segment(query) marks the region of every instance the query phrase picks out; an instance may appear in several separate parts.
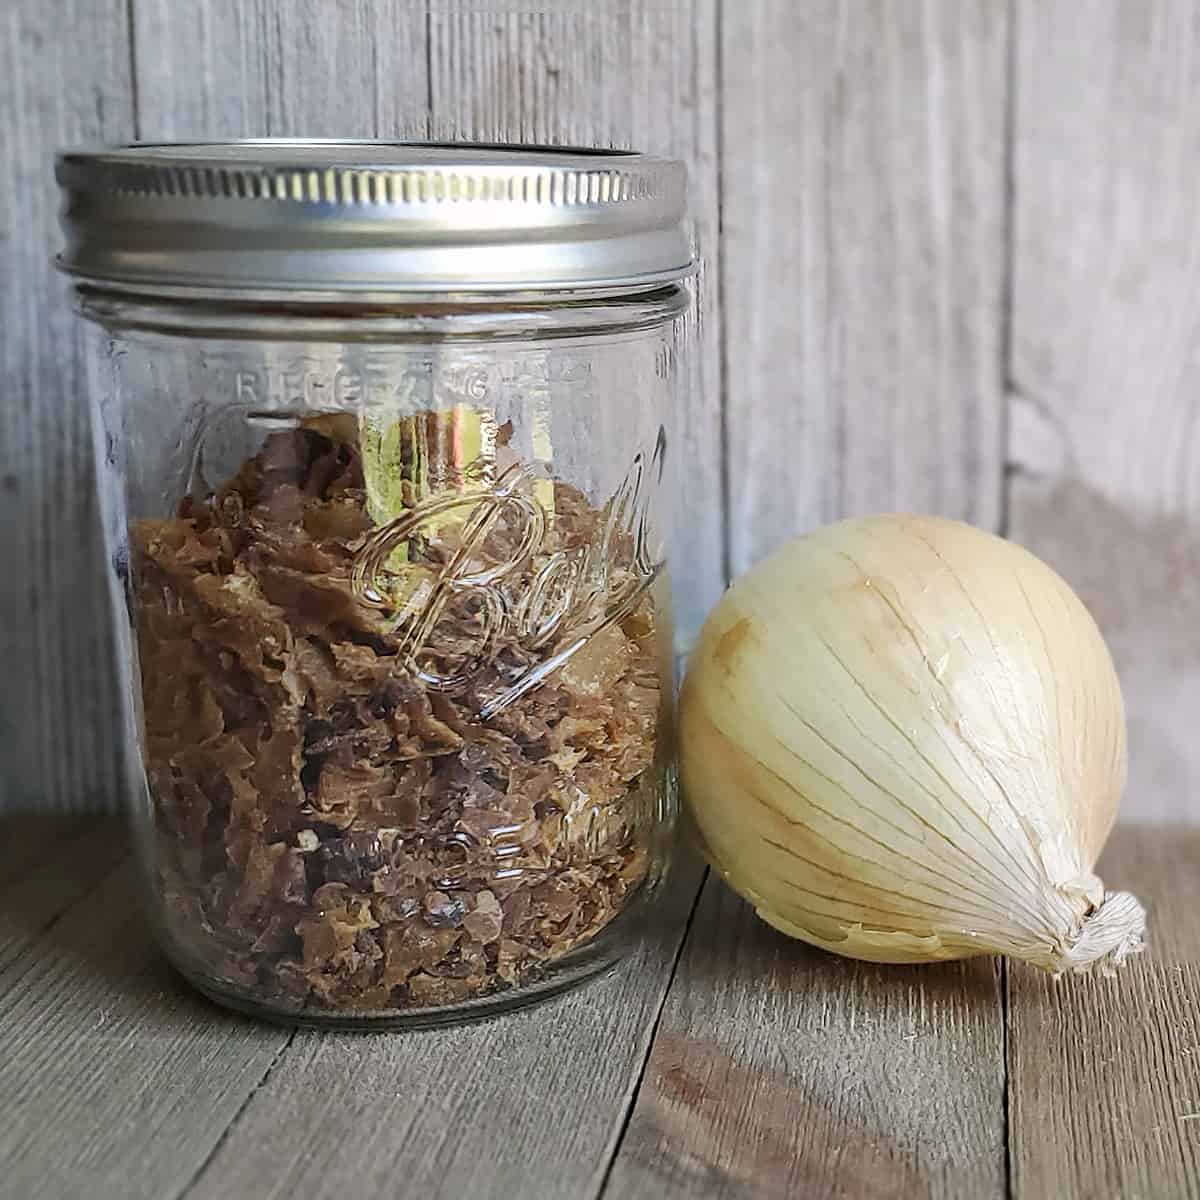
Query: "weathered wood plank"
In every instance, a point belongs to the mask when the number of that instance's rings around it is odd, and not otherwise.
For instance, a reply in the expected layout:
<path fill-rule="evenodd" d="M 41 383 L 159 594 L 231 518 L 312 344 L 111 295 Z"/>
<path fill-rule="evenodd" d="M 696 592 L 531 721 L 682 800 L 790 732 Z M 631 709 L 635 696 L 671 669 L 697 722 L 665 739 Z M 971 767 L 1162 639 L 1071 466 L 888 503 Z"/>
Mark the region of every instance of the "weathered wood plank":
<path fill-rule="evenodd" d="M 791 941 L 767 926 L 713 876 L 705 890 L 676 979 L 668 997 L 646 1076 L 606 1194 L 619 1198 L 819 1197 L 1002 1197 L 1004 1193 L 1002 1028 L 997 967 L 990 959 L 912 969 L 852 963 Z"/>
<path fill-rule="evenodd" d="M 706 264 L 696 285 L 692 321 L 704 320 L 703 341 L 694 346 L 693 371 L 674 414 L 672 502 L 677 512 L 671 547 L 675 583 L 677 644 L 685 647 L 724 586 L 721 484 L 721 418 L 717 159 L 716 0 L 607 0 L 539 5 L 510 2 L 482 7 L 468 0 L 442 0 L 432 6 L 429 29 L 431 133 L 434 138 L 576 144 L 630 148 L 685 159 L 691 174 L 691 206 L 697 246 Z"/>
<path fill-rule="evenodd" d="M 1014 388 L 1009 454 L 1012 464 L 1010 533 L 1057 567 L 1091 607 L 1114 652 L 1129 710 L 1131 763 L 1126 818 L 1200 821 L 1200 803 L 1184 784 L 1200 770 L 1193 715 L 1200 703 L 1200 576 L 1195 569 L 1200 541 L 1200 430 L 1195 399 L 1200 382 L 1200 304 L 1200 212 L 1193 201 L 1195 153 L 1200 135 L 1200 29 L 1193 0 L 1099 0 L 1086 6 L 1025 0 L 1019 5 L 1015 134 L 1014 295 L 1011 368 Z"/>
<path fill-rule="evenodd" d="M 1002 488 L 1004 215 L 1007 6 L 988 0 L 934 0 L 921 4 L 811 0 L 801 5 L 777 1 L 723 7 L 723 212 L 726 361 L 731 562 L 735 575 L 792 533 L 839 516 L 883 509 L 923 510 L 960 517 L 989 528 L 998 525 Z"/>
<path fill-rule="evenodd" d="M 15 0 L 0 13 L 0 211 L 0 374 L 6 390 L 0 408 L 0 495 L 5 505 L 0 537 L 0 657 L 8 681 L 0 693 L 0 809 L 78 809 L 110 801 L 117 787 L 118 756 L 110 722 L 112 678 L 108 621 L 92 483 L 90 434 L 83 395 L 79 331 L 51 259 L 59 243 L 52 153 L 60 145 L 130 136 L 133 128 L 125 0 L 77 0 L 51 5 Z"/>
<path fill-rule="evenodd" d="M 679 870 L 661 904 L 655 935 L 632 960 L 608 976 L 565 996 L 491 1022 L 386 1037 L 301 1033 L 231 1130 L 187 1200 L 227 1200 L 231 1197 L 341 1198 L 350 1193 L 367 1200 L 403 1194 L 430 1198 L 595 1197 L 632 1096 L 700 876 L 694 859 Z"/>
<path fill-rule="evenodd" d="M 1149 953 L 1126 964 L 1117 976 L 1052 979 L 1021 966 L 1009 969 L 1009 1098 L 1013 1193 L 1017 1200 L 1116 1200 L 1131 1197 L 1200 1197 L 1200 920 L 1200 828 L 1119 827 L 1099 866 L 1108 886 L 1135 891 L 1147 906 L 1150 917 Z"/>
<path fill-rule="evenodd" d="M 260 1083 L 289 1039 L 287 1032 L 226 1015 L 197 997 L 173 975 L 150 942 L 145 907 L 131 864 L 125 864 L 75 904 L 32 945 L 0 966 L 0 1096 L 4 1097 L 4 1120 L 0 1125 L 0 1193 L 25 1200 L 86 1196 L 91 1200 L 174 1200 L 201 1168 L 230 1122 Z"/>
<path fill-rule="evenodd" d="M 631 0 L 601 0 L 597 3 L 479 5 L 471 0 L 443 0 L 430 6 L 429 28 L 431 133 L 438 139 L 553 144 L 628 146 L 633 133 L 631 117 Z"/>
<path fill-rule="evenodd" d="M 424 136 L 427 124 L 426 16 L 422 6 L 399 0 L 302 0 L 285 8 L 266 0 L 208 0 L 182 5 L 170 0 L 133 0 L 140 133 L 144 139 L 287 136 L 402 137 Z"/>

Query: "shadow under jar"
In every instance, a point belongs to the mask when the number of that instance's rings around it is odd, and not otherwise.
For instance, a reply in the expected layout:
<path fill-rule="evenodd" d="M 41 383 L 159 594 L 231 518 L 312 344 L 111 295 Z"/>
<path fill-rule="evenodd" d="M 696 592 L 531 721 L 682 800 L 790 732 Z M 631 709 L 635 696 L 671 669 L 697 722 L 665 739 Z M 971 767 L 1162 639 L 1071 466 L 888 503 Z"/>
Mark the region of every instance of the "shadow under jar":
<path fill-rule="evenodd" d="M 161 943 L 179 971 L 215 1000 L 268 1018 L 357 1028 L 443 1021 L 514 1005 L 574 983 L 611 963 L 635 942 L 665 870 L 675 824 L 670 603 L 660 532 L 669 421 L 681 372 L 688 249 L 682 165 L 639 155 L 554 149 L 348 142 L 262 142 L 128 147 L 60 155 L 67 248 L 62 257 L 90 331 L 88 359 L 100 498 L 116 603 L 135 829 Z"/>

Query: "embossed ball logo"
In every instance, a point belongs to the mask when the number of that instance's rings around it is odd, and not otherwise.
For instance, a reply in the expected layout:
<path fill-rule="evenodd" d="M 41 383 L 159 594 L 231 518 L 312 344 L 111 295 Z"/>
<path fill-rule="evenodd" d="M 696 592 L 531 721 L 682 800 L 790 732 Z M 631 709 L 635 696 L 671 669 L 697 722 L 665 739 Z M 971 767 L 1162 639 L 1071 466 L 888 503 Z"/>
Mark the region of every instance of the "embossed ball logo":
<path fill-rule="evenodd" d="M 556 550 L 547 545 L 553 519 L 537 497 L 536 482 L 547 477 L 537 465 L 513 465 L 489 485 L 480 484 L 480 463 L 463 469 L 464 490 L 431 496 L 371 532 L 354 556 L 352 587 L 360 603 L 387 614 L 393 620 L 401 657 L 428 688 L 449 693 L 463 693 L 493 663 L 498 645 L 514 643 L 532 655 L 532 664 L 512 672 L 502 689 L 481 705 L 480 718 L 491 718 L 542 682 L 601 631 L 629 615 L 665 564 L 652 541 L 650 506 L 662 477 L 666 442 L 661 426 L 650 458 L 639 452 L 622 482 L 602 510 L 599 536 L 582 546 Z M 451 605 L 471 603 L 476 625 L 466 664 L 450 673 L 438 673 L 431 661 L 440 623 Z M 461 523 L 455 545 L 444 562 L 390 566 L 394 555 L 436 522 L 450 517 Z M 492 532 L 502 523 L 513 534 L 512 547 L 501 561 L 485 561 L 480 552 Z"/>

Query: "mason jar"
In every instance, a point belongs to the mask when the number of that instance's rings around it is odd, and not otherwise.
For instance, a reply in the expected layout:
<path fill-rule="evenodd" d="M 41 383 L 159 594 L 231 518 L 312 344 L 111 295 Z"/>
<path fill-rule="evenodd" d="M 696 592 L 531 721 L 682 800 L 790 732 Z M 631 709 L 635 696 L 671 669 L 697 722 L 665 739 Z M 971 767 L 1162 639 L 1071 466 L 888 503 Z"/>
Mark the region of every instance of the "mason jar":
<path fill-rule="evenodd" d="M 671 611 L 663 540 L 671 416 L 680 379 L 688 251 L 683 165 L 637 154 L 553 148 L 353 142 L 266 141 L 126 147 L 60 154 L 66 269 L 89 330 L 89 394 L 121 671 L 132 821 L 160 943 L 180 973 L 216 1001 L 269 1018 L 355 1028 L 441 1021 L 517 1005 L 585 978 L 630 949 L 653 906 L 669 857 L 676 811 L 672 726 Z"/>

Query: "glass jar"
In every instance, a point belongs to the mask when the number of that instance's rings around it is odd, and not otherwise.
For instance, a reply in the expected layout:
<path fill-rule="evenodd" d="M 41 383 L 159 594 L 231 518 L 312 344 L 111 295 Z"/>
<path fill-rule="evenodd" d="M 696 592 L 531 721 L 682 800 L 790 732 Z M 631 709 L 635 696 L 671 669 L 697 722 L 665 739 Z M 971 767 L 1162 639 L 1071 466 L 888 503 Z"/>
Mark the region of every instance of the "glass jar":
<path fill-rule="evenodd" d="M 88 357 L 98 476 L 125 685 L 133 822 L 160 940 L 176 968 L 213 999 L 283 1021 L 359 1028 L 441 1021 L 519 1004 L 576 982 L 613 962 L 637 938 L 664 875 L 675 821 L 670 602 L 662 541 L 666 428 L 677 387 L 688 253 L 682 165 L 639 155 L 536 148 L 305 141 L 130 147 L 60 155 L 67 269 L 91 331 Z"/>

